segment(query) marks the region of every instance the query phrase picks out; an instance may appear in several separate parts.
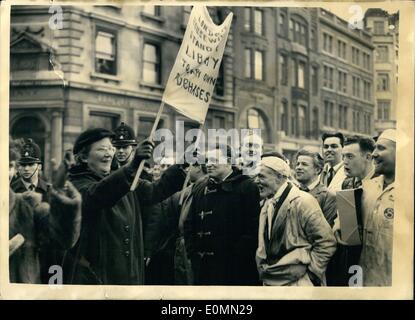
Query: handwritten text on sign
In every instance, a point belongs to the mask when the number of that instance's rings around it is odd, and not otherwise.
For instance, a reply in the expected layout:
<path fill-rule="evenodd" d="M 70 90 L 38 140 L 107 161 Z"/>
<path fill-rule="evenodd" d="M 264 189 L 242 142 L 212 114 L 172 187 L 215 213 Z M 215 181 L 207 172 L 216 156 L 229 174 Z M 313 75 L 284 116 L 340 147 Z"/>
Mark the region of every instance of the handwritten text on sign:
<path fill-rule="evenodd" d="M 199 7 L 195 6 L 190 16 L 188 25 L 179 52 L 167 83 L 163 98 L 163 101 L 172 106 L 184 115 L 201 123 L 204 121 L 218 74 L 226 43 L 232 19 L 232 14 L 228 16 L 224 23 L 218 26 L 212 22 L 206 7 Z"/>

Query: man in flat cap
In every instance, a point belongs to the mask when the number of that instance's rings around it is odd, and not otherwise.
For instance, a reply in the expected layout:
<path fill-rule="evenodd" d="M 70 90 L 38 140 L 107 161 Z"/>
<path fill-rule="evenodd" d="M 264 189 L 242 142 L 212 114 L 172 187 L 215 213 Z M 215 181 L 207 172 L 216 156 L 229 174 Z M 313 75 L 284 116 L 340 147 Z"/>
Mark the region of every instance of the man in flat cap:
<path fill-rule="evenodd" d="M 392 129 L 386 129 L 378 138 L 372 155 L 375 168 L 375 174 L 379 176 L 369 180 L 362 180 L 363 193 L 362 197 L 363 219 L 363 244 L 359 264 L 362 268 L 363 274 L 363 286 L 392 286 L 392 262 L 393 240 L 394 202 L 395 188 L 394 190 L 395 172 L 396 148 L 396 130 Z"/>
<path fill-rule="evenodd" d="M 73 148 L 77 164 L 70 171 L 69 178 L 81 193 L 83 202 L 82 209 L 82 229 L 79 242 L 74 250 L 68 256 L 64 268 L 67 283 L 86 284 L 139 285 L 144 283 L 144 261 L 141 204 L 151 204 L 159 202 L 181 189 L 185 176 L 183 169 L 180 165 L 175 165 L 168 169 L 160 180 L 154 183 L 140 180 L 135 192 L 130 192 L 130 187 L 140 163 L 152 156 L 153 144 L 146 140 L 138 146 L 130 163 L 111 173 L 111 165 L 115 152 L 111 140 L 114 136 L 113 132 L 102 128 L 94 128 L 84 131 L 77 139 Z"/>
<path fill-rule="evenodd" d="M 192 192 L 192 201 L 184 227 L 184 235 L 186 248 L 191 262 L 195 285 L 259 285 L 255 262 L 255 252 L 258 240 L 257 234 L 259 211 L 260 213 L 258 188 L 250 177 L 243 174 L 232 166 L 232 161 L 234 157 L 233 151 L 230 146 L 223 144 L 212 144 L 206 154 L 207 161 L 206 163 L 209 179 L 203 179 L 194 185 Z"/>
<path fill-rule="evenodd" d="M 284 285 L 295 286 L 319 286 L 325 284 L 325 269 L 336 248 L 336 241 L 333 233 L 321 210 L 317 200 L 311 195 L 300 190 L 287 179 L 290 174 L 290 168 L 285 161 L 277 157 L 270 156 L 261 158 L 260 171 L 255 180 L 259 188 L 261 199 L 267 200 L 260 214 L 259 227 L 259 242 L 256 256 L 258 271 L 263 284 L 267 286 L 280 286 Z"/>
<path fill-rule="evenodd" d="M 11 182 L 11 187 L 15 193 L 22 193 L 28 191 L 33 191 L 42 194 L 42 201 L 49 202 L 50 198 L 50 191 L 51 185 L 46 181 L 41 178 L 39 173 L 42 169 L 41 159 L 41 152 L 39 146 L 31 139 L 26 139 L 20 151 L 20 158 L 18 164 L 19 178 Z"/>

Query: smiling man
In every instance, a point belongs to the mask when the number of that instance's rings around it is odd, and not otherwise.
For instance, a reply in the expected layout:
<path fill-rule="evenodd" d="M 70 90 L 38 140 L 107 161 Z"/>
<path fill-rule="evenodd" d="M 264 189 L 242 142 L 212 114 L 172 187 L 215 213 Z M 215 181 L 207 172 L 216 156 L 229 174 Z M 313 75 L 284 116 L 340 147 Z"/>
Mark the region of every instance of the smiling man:
<path fill-rule="evenodd" d="M 41 152 L 39 146 L 31 139 L 27 139 L 22 147 L 20 153 L 20 157 L 18 169 L 20 178 L 15 180 L 11 183 L 11 187 L 14 192 L 18 193 L 22 193 L 28 191 L 33 191 L 42 194 L 42 201 L 46 202 L 50 202 L 50 193 L 51 185 L 40 177 L 40 171 L 42 170 L 41 157 Z"/>
<path fill-rule="evenodd" d="M 339 132 L 333 133 L 325 133 L 322 135 L 323 147 L 323 153 L 324 161 L 325 165 L 321 174 L 321 182 L 327 187 L 329 191 L 334 192 L 341 190 L 341 186 L 345 178 L 345 174 L 343 168 L 342 155 L 342 151 L 344 140 L 343 134 Z"/>
<path fill-rule="evenodd" d="M 255 264 L 255 251 L 257 247 L 258 218 L 260 210 L 258 189 L 252 179 L 232 167 L 233 150 L 229 146 L 216 144 L 206 154 L 207 162 L 206 166 L 209 179 L 204 179 L 195 184 L 192 190 L 192 201 L 187 218 L 184 224 L 184 232 L 186 248 L 192 263 L 195 285 L 259 285 L 258 276 Z"/>
<path fill-rule="evenodd" d="M 296 286 L 319 286 L 325 284 L 325 269 L 336 248 L 336 242 L 332 231 L 324 216 L 318 203 L 314 197 L 307 193 L 300 190 L 288 180 L 290 169 L 287 163 L 278 157 L 265 157 L 261 160 L 260 171 L 255 180 L 259 188 L 261 197 L 268 199 L 260 213 L 259 231 L 258 235 L 259 239 L 258 247 L 256 256 L 258 271 L 263 284 L 269 286 L 279 286 L 283 285 Z"/>
<path fill-rule="evenodd" d="M 331 192 L 320 182 L 319 177 L 323 167 L 323 160 L 319 153 L 301 149 L 296 156 L 295 176 L 300 185 L 300 190 L 310 193 L 318 202 L 328 223 L 332 227 L 337 216 L 336 198 L 334 194 Z"/>
<path fill-rule="evenodd" d="M 376 141 L 375 148 L 372 155 L 375 167 L 375 174 L 380 176 L 369 180 L 362 181 L 363 192 L 362 201 L 364 218 L 362 251 L 359 264 L 362 268 L 363 274 L 363 286 L 392 286 L 392 262 L 393 240 L 394 202 L 395 191 L 394 187 L 396 158 L 396 130 L 392 129 L 388 129 L 383 132 Z"/>

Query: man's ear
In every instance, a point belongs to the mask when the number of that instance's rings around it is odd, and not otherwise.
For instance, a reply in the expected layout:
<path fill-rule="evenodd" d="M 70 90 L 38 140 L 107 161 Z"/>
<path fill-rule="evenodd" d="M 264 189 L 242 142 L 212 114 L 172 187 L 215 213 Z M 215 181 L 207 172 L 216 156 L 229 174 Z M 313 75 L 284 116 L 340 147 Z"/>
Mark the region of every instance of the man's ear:
<path fill-rule="evenodd" d="M 365 157 L 367 161 L 371 161 L 372 159 L 372 154 L 368 152 L 366 153 L 366 157 Z"/>

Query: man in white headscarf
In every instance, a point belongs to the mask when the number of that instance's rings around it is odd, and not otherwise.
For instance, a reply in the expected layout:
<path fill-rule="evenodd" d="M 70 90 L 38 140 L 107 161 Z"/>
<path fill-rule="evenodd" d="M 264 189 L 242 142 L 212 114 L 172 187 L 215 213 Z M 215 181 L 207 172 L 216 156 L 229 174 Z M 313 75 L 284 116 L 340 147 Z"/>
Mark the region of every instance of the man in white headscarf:
<path fill-rule="evenodd" d="M 255 179 L 260 191 L 260 197 L 267 200 L 260 214 L 258 247 L 256 257 L 259 274 L 264 285 L 279 286 L 283 285 L 296 286 L 318 286 L 325 285 L 325 271 L 328 263 L 336 249 L 336 241 L 330 226 L 326 220 L 316 199 L 311 195 L 300 190 L 287 179 L 290 174 L 290 168 L 285 161 L 277 157 L 270 156 L 262 158 L 259 172 Z"/>
<path fill-rule="evenodd" d="M 369 180 L 362 181 L 363 192 L 362 201 L 364 223 L 363 224 L 363 242 L 362 251 L 359 264 L 362 268 L 363 280 L 363 286 L 392 286 L 392 260 L 393 238 L 394 204 L 394 192 L 396 149 L 396 130 L 392 129 L 387 129 L 378 138 L 372 155 L 375 168 L 375 174 L 380 176 Z"/>

